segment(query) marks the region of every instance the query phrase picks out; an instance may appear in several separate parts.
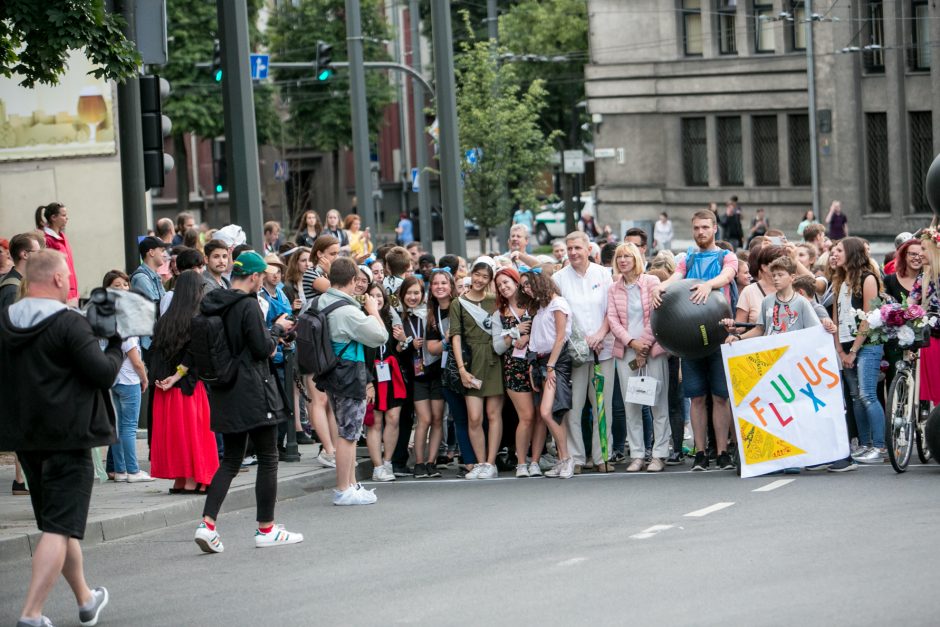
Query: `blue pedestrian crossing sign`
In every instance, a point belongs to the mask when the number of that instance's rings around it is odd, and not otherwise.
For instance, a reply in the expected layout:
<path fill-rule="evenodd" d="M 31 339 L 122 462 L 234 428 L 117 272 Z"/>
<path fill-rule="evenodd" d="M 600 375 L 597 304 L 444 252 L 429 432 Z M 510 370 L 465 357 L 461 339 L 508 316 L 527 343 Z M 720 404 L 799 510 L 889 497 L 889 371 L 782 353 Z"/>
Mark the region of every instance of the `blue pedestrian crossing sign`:
<path fill-rule="evenodd" d="M 288 165 L 286 161 L 279 161 L 274 161 L 274 177 L 275 181 L 283 182 L 288 180 Z"/>
<path fill-rule="evenodd" d="M 412 168 L 411 171 L 412 188 L 412 192 L 416 193 L 420 191 L 420 173 L 418 168 Z"/>
<path fill-rule="evenodd" d="M 265 54 L 250 54 L 250 62 L 251 76 L 252 80 L 262 80 L 267 79 L 269 67 L 269 55 Z"/>

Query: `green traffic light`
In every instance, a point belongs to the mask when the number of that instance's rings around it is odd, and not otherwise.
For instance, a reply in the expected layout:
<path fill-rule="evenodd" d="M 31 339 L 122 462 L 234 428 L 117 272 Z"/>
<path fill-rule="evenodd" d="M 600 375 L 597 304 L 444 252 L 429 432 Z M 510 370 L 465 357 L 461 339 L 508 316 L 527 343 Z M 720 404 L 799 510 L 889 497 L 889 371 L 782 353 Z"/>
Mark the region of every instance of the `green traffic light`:
<path fill-rule="evenodd" d="M 217 184 L 215 188 L 215 189 L 217 193 L 222 193 L 223 191 L 223 187 L 221 184 Z"/>
<path fill-rule="evenodd" d="M 223 75 L 222 69 L 217 69 L 214 74 L 214 78 L 216 82 L 221 82 L 222 80 L 222 73 Z"/>
<path fill-rule="evenodd" d="M 317 77 L 319 81 L 326 81 L 331 77 L 332 73 L 331 69 L 326 68 L 326 69 L 321 70 Z"/>

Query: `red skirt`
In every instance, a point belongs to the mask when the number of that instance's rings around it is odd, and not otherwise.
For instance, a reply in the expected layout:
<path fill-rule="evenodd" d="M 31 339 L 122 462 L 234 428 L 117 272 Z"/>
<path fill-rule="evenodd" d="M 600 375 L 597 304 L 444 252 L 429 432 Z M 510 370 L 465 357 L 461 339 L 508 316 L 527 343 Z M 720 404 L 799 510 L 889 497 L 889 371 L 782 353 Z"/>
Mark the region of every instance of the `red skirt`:
<path fill-rule="evenodd" d="M 920 358 L 920 368 L 921 372 L 920 389 L 920 399 L 931 401 L 936 404 L 940 404 L 940 339 L 936 338 L 932 338 L 930 344 L 927 348 L 921 349 Z"/>
<path fill-rule="evenodd" d="M 219 465 L 215 435 L 210 429 L 210 410 L 205 389 L 202 382 L 197 382 L 193 396 L 186 396 L 177 387 L 165 392 L 157 387 L 153 388 L 154 397 L 153 408 L 153 432 L 151 440 L 151 475 L 156 478 L 173 479 L 193 478 L 196 482 L 209 485 Z"/>

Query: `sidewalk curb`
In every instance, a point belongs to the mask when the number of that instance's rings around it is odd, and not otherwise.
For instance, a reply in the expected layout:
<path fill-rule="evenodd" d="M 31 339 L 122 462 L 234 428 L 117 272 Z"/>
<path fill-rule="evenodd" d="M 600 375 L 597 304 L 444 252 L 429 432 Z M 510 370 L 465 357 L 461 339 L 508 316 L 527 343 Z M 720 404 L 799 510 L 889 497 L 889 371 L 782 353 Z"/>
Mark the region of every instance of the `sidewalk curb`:
<path fill-rule="evenodd" d="M 195 524 L 200 518 L 205 500 L 203 496 L 191 495 L 160 502 L 159 506 L 147 511 L 128 514 L 122 514 L 88 523 L 81 546 L 87 547 L 188 522 Z M 335 483 L 335 470 L 331 468 L 322 468 L 278 480 L 278 502 L 296 498 L 333 487 Z M 33 550 L 42 534 L 37 530 L 0 539 L 0 564 L 31 558 Z M 254 483 L 230 489 L 224 503 L 223 512 L 231 512 L 255 506 Z M 372 466 L 368 459 L 358 459 L 356 475 L 359 480 L 371 478 Z"/>

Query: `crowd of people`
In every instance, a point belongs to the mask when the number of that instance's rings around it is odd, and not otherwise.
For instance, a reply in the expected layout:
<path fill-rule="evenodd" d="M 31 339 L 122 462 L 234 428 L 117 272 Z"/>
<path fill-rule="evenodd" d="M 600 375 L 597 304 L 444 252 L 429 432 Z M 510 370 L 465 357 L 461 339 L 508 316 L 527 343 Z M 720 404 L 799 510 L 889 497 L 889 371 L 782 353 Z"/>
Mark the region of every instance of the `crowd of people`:
<path fill-rule="evenodd" d="M 692 215 L 692 246 L 677 253 L 670 248 L 677 233 L 663 212 L 651 233 L 632 227 L 619 242 L 586 215 L 576 231 L 553 243 L 550 254 L 532 254 L 529 216 L 515 215 L 506 249 L 469 260 L 449 253 L 437 258 L 414 240 L 410 220 L 402 216 L 396 242 L 376 247 L 356 214 L 304 212 L 293 235 L 274 222 L 264 224 L 264 241 L 254 251 L 237 225 L 211 230 L 183 212 L 175 222 L 162 218 L 139 243 L 140 265 L 130 276 L 117 269 L 103 276 L 101 287 L 138 292 L 153 302 L 160 315 L 152 336 L 125 338 L 105 354 L 121 358 L 109 384 L 118 439 L 107 448 L 106 472 L 116 483 L 173 479 L 170 493 L 205 493 L 206 507 L 194 539 L 207 552 L 223 551 L 215 520 L 232 479 L 243 468 L 257 463 L 258 547 L 299 542 L 302 536 L 273 523 L 278 459 L 285 454 L 290 429 L 300 445 L 318 444 L 316 462 L 336 469 L 335 505 L 374 504 L 378 497 L 355 480 L 356 446 L 361 440 L 368 448 L 374 482 L 441 477 L 444 470 L 468 480 L 493 479 L 503 470 L 519 478 L 572 476 L 586 472 L 659 472 L 689 463 L 693 471 L 735 468 L 735 447 L 724 367 L 718 351 L 698 359 L 669 354 L 653 335 L 650 319 L 669 286 L 683 278 L 701 279 L 688 298 L 699 304 L 719 289 L 730 304 L 729 341 L 822 325 L 832 336 L 843 369 L 851 456 L 817 467 L 835 472 L 885 460 L 884 380 L 885 346 L 872 340 L 863 316 L 878 299 L 893 299 L 940 311 L 938 232 L 933 227 L 898 235 L 895 251 L 878 264 L 864 239 L 852 237 L 838 201 L 821 224 L 807 211 L 793 243 L 758 209 L 746 233 L 737 199 L 732 197 L 722 214 L 715 205 Z M 31 296 L 32 259 L 44 259 L 42 279 L 48 283 L 51 265 L 63 308 L 79 304 L 72 250 L 66 235 L 68 208 L 53 202 L 36 210 L 36 230 L 0 240 L 0 330 L 19 333 L 49 309 Z M 298 372 L 300 320 L 322 314 L 336 371 Z M 13 494 L 30 494 L 41 516 L 41 476 L 21 440 L 11 439 L 27 474 L 17 471 Z M 922 350 L 921 399 L 940 402 L 940 349 L 935 341 Z M 639 403 L 627 396 L 627 381 L 640 373 L 660 382 L 653 402 Z M 144 471 L 137 457 L 136 430 L 144 406 L 151 470 Z M 224 336 L 230 366 L 211 368 L 212 334 Z M 598 374 L 607 382 L 606 394 L 598 394 Z M 734 331 L 741 324 L 753 327 L 743 335 Z"/>

